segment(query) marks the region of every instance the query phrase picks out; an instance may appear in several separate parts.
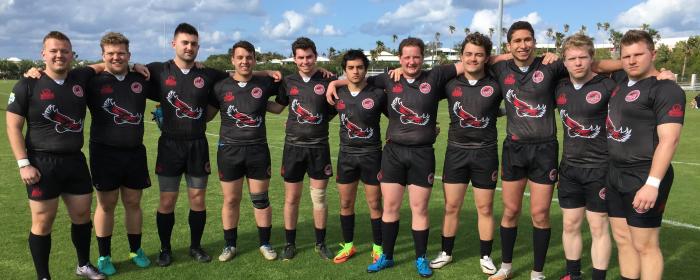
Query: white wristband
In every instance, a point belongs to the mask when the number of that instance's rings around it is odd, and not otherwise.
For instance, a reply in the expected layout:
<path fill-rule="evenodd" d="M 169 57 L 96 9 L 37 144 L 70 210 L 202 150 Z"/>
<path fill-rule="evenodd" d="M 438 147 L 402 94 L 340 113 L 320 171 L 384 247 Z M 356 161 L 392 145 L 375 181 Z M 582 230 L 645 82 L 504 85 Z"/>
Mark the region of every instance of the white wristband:
<path fill-rule="evenodd" d="M 645 184 L 653 187 L 658 189 L 660 185 L 661 180 L 658 178 L 651 176 L 650 175 L 647 179 Z"/>
<path fill-rule="evenodd" d="M 30 161 L 29 160 L 25 158 L 26 159 L 23 159 L 17 160 L 17 163 L 19 168 L 24 168 L 22 167 L 28 166 L 30 165 Z"/>

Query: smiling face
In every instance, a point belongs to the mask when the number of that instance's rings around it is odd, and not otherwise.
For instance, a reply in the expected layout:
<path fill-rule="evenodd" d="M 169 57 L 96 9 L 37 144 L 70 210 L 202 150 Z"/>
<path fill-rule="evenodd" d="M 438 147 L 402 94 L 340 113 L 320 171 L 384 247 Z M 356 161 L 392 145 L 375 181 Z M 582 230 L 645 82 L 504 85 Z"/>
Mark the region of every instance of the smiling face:
<path fill-rule="evenodd" d="M 176 54 L 176 58 L 186 63 L 193 63 L 195 60 L 199 49 L 198 36 L 196 35 L 185 33 L 177 33 L 174 38 L 172 42 L 172 46 L 175 50 Z"/>
<path fill-rule="evenodd" d="M 515 61 L 525 62 L 532 58 L 534 54 L 536 42 L 532 34 L 529 30 L 525 29 L 520 29 L 514 31 L 511 36 L 511 40 L 508 42 L 507 46 Z"/>
<path fill-rule="evenodd" d="M 46 66 L 46 70 L 59 74 L 63 74 L 70 70 L 70 66 L 74 56 L 72 49 L 71 43 L 67 41 L 51 38 L 45 40 L 41 54 Z"/>
<path fill-rule="evenodd" d="M 566 49 L 564 53 L 564 64 L 568 71 L 571 78 L 576 79 L 582 79 L 588 76 L 591 72 L 591 66 L 593 61 L 591 57 L 587 48 L 583 47 L 571 47 Z"/>
<path fill-rule="evenodd" d="M 297 67 L 299 72 L 307 76 L 311 76 L 315 70 L 316 62 L 317 57 L 316 56 L 311 48 L 306 49 L 294 49 L 294 61 Z"/>
<path fill-rule="evenodd" d="M 484 49 L 484 47 L 476 45 L 471 43 L 467 43 L 464 47 L 461 57 L 461 61 L 465 72 L 472 76 L 479 76 L 484 72 L 484 68 L 488 58 Z"/>
<path fill-rule="evenodd" d="M 400 64 L 404 75 L 409 78 L 414 78 L 418 76 L 421 70 L 423 62 L 423 55 L 420 48 L 417 46 L 408 45 L 403 47 L 400 58 Z"/>
<path fill-rule="evenodd" d="M 644 41 L 640 41 L 627 45 L 621 45 L 621 59 L 623 67 L 630 79 L 639 80 L 648 77 L 654 71 L 654 65 L 653 63 L 656 57 L 656 51 L 650 50 L 649 46 Z"/>
<path fill-rule="evenodd" d="M 109 44 L 103 46 L 102 58 L 105 64 L 106 70 L 111 73 L 120 75 L 128 73 L 128 63 L 130 58 L 130 54 L 126 45 L 124 44 Z"/>
<path fill-rule="evenodd" d="M 236 73 L 242 76 L 246 77 L 252 75 L 253 70 L 256 64 L 256 61 L 254 55 L 256 55 L 241 47 L 234 48 L 233 54 L 231 58 L 231 62 L 235 69 Z"/>

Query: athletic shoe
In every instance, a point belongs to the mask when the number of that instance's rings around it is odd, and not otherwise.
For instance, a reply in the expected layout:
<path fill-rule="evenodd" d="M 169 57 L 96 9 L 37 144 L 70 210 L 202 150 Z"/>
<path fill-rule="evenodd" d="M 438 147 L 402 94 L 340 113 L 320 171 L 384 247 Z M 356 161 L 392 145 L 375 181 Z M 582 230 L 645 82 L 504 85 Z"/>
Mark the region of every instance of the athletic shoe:
<path fill-rule="evenodd" d="M 296 253 L 296 249 L 295 244 L 287 243 L 284 248 L 282 254 L 282 259 L 283 261 L 290 260 L 294 258 Z"/>
<path fill-rule="evenodd" d="M 219 261 L 224 262 L 228 261 L 235 257 L 236 253 L 236 248 L 232 246 L 227 246 L 225 247 L 224 247 L 222 252 L 218 258 Z"/>
<path fill-rule="evenodd" d="M 142 248 L 140 248 L 135 252 L 137 253 L 130 252 L 129 255 L 129 259 L 135 264 L 139 267 L 144 268 L 149 267 L 151 263 L 149 259 L 145 254 Z"/>
<path fill-rule="evenodd" d="M 261 245 L 259 249 L 260 252 L 266 260 L 270 260 L 271 261 L 276 259 L 277 257 L 277 252 L 269 245 Z"/>
<path fill-rule="evenodd" d="M 198 248 L 190 248 L 189 253 L 189 254 L 192 258 L 198 262 L 203 263 L 210 262 L 212 258 L 200 247 L 196 247 Z"/>
<path fill-rule="evenodd" d="M 429 267 L 435 269 L 439 269 L 452 262 L 452 257 L 445 252 L 446 251 L 441 251 L 436 258 L 431 261 L 430 260 Z"/>
<path fill-rule="evenodd" d="M 93 280 L 99 280 L 106 279 L 106 276 L 103 274 L 95 267 L 91 264 L 89 263 L 83 266 L 77 266 L 76 269 L 76 275 L 85 278 Z"/>
<path fill-rule="evenodd" d="M 583 279 L 581 275 L 574 275 L 567 273 L 567 274 L 561 277 L 560 276 L 560 280 L 581 280 Z"/>
<path fill-rule="evenodd" d="M 333 253 L 329 250 L 325 244 L 326 243 L 317 243 L 315 246 L 315 250 L 322 259 L 327 260 L 333 258 Z"/>
<path fill-rule="evenodd" d="M 114 275 L 116 273 L 116 269 L 112 263 L 111 261 L 111 257 L 109 256 L 100 256 L 98 259 L 97 266 L 98 270 L 105 275 L 108 276 Z"/>
<path fill-rule="evenodd" d="M 380 254 L 380 255 L 376 262 L 368 266 L 367 271 L 368 273 L 372 273 L 377 272 L 384 269 L 392 267 L 394 265 L 394 261 L 392 260 L 388 260 L 384 254 Z"/>
<path fill-rule="evenodd" d="M 480 265 L 482 272 L 486 274 L 491 275 L 496 274 L 497 270 L 492 260 L 489 256 L 483 256 L 480 260 Z"/>
<path fill-rule="evenodd" d="M 546 278 L 543 273 L 544 272 L 539 272 L 531 271 L 531 277 L 530 275 L 531 280 L 544 280 Z"/>
<path fill-rule="evenodd" d="M 383 249 L 381 245 L 374 244 L 373 243 L 371 255 L 373 264 L 374 263 L 379 259 L 379 256 L 383 254 Z"/>
<path fill-rule="evenodd" d="M 420 276 L 425 278 L 430 277 L 433 275 L 433 270 L 429 267 L 428 260 L 423 256 L 416 259 L 415 264 L 417 271 L 419 275 Z"/>
<path fill-rule="evenodd" d="M 356 250 L 353 244 L 351 243 L 340 243 L 341 248 L 338 253 L 333 259 L 334 263 L 338 264 L 342 263 L 346 261 L 355 254 Z"/>
<path fill-rule="evenodd" d="M 513 270 L 509 269 L 500 268 L 495 274 L 490 276 L 488 279 L 489 280 L 502 280 L 511 279 L 512 277 L 512 271 Z"/>
<path fill-rule="evenodd" d="M 172 253 L 170 249 L 161 249 L 161 250 L 157 259 L 157 264 L 162 267 L 164 267 L 169 266 L 172 262 Z"/>

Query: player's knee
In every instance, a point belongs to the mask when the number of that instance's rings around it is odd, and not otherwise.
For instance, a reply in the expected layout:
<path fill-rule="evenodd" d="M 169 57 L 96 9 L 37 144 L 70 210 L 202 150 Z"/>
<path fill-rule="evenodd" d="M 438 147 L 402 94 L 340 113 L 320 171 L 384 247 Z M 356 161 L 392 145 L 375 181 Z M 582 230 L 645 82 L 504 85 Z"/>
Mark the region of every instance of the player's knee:
<path fill-rule="evenodd" d="M 570 219 L 564 219 L 563 222 L 563 229 L 564 233 L 571 235 L 571 234 L 575 234 L 580 233 L 580 225 L 581 225 L 578 221 Z"/>
<path fill-rule="evenodd" d="M 123 202 L 124 207 L 126 211 L 132 212 L 135 211 L 139 211 L 141 210 L 140 203 L 140 199 L 124 199 Z"/>
<path fill-rule="evenodd" d="M 250 198 L 254 208 L 257 209 L 265 209 L 269 207 L 270 205 L 269 199 L 267 190 L 266 192 L 254 193 L 250 193 Z"/>
<path fill-rule="evenodd" d="M 454 215 L 458 214 L 460 206 L 458 203 L 446 202 L 445 205 L 445 215 Z"/>
<path fill-rule="evenodd" d="M 658 244 L 648 239 L 644 240 L 640 240 L 634 239 L 632 241 L 633 246 L 637 252 L 641 255 L 646 255 L 654 253 L 659 250 Z"/>
<path fill-rule="evenodd" d="M 493 210 L 491 206 L 489 205 L 477 205 L 477 212 L 479 216 L 486 217 L 492 217 L 493 215 Z"/>
<path fill-rule="evenodd" d="M 608 236 L 608 228 L 605 223 L 589 223 L 590 232 L 593 239 L 599 239 L 604 238 Z"/>
<path fill-rule="evenodd" d="M 380 215 L 382 211 L 381 201 L 378 199 L 370 199 L 372 200 L 367 200 L 367 202 L 370 212 L 378 212 Z"/>
<path fill-rule="evenodd" d="M 340 202 L 341 211 L 342 210 L 353 210 L 354 208 L 354 201 L 350 199 L 342 199 Z"/>
<path fill-rule="evenodd" d="M 504 208 L 503 214 L 503 218 L 509 220 L 514 220 L 518 218 L 521 212 L 521 210 L 519 207 L 515 206 L 510 206 L 506 205 Z"/>
<path fill-rule="evenodd" d="M 318 189 L 311 187 L 310 188 L 310 192 L 313 208 L 315 210 L 320 210 L 325 209 L 327 208 L 326 189 Z"/>
<path fill-rule="evenodd" d="M 114 211 L 116 207 L 116 203 L 111 203 L 111 202 L 109 203 L 98 203 L 98 209 L 104 213 L 113 214 Z M 125 205 L 126 207 L 126 204 Z"/>

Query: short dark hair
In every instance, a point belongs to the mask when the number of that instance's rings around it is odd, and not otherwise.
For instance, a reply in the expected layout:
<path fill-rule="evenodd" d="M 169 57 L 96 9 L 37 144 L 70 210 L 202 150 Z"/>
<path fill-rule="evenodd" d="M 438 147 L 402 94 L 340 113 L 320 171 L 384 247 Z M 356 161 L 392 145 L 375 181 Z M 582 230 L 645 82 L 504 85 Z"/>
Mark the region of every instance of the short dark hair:
<path fill-rule="evenodd" d="M 492 49 L 493 45 L 490 39 L 486 36 L 485 35 L 478 32 L 474 32 L 476 33 L 472 33 L 468 34 L 462 43 L 460 49 L 462 53 L 463 53 L 465 46 L 469 43 L 470 43 L 477 46 L 483 47 L 485 52 L 486 56 L 490 56 L 491 54 Z"/>
<path fill-rule="evenodd" d="M 183 23 L 180 23 L 176 28 L 174 32 L 174 37 L 178 35 L 176 34 L 183 33 L 198 36 L 198 32 L 196 28 L 193 26 L 187 23 Z"/>
<path fill-rule="evenodd" d="M 622 37 L 620 41 L 620 46 L 628 46 L 639 42 L 643 42 L 647 44 L 649 50 L 652 51 L 656 48 L 653 40 L 651 36 L 647 31 L 641 30 L 628 30 Z"/>
<path fill-rule="evenodd" d="M 129 49 L 129 42 L 128 38 L 123 35 L 124 34 L 113 32 L 108 32 L 108 33 L 104 35 L 101 39 L 100 43 L 100 47 L 104 53 L 104 46 L 107 45 L 117 45 L 124 44 L 128 53 Z"/>
<path fill-rule="evenodd" d="M 512 24 L 508 30 L 507 35 L 507 41 L 510 42 L 512 38 L 512 35 L 515 31 L 520 30 L 526 30 L 530 32 L 534 40 L 535 37 L 534 30 L 532 26 L 529 22 L 525 21 L 517 21 Z"/>
<path fill-rule="evenodd" d="M 43 39 L 42 43 L 44 43 L 49 39 L 54 39 L 62 41 L 67 41 L 71 46 L 72 44 L 69 38 L 63 33 L 59 31 L 49 31 L 51 32 L 47 33 Z"/>
<path fill-rule="evenodd" d="M 306 37 L 299 37 L 293 42 L 291 46 L 292 48 L 292 56 L 295 57 L 295 51 L 298 49 L 306 50 L 307 49 L 311 49 L 315 56 L 318 56 L 315 43 L 310 39 Z"/>
<path fill-rule="evenodd" d="M 230 56 L 233 56 L 236 48 L 241 48 L 253 54 L 253 58 L 255 58 L 255 49 L 253 44 L 247 41 L 243 40 L 236 42 L 231 48 L 229 51 Z"/>
<path fill-rule="evenodd" d="M 403 48 L 409 46 L 414 46 L 419 48 L 422 56 L 423 56 L 425 48 L 425 45 L 423 41 L 419 38 L 411 37 L 409 37 L 404 39 L 400 42 L 398 51 L 399 57 L 402 55 Z"/>
<path fill-rule="evenodd" d="M 353 49 L 349 50 L 343 55 L 341 65 L 344 71 L 345 67 L 346 69 L 347 62 L 352 60 L 361 59 L 365 68 L 369 67 L 369 61 L 367 57 L 361 50 L 356 49 Z"/>

